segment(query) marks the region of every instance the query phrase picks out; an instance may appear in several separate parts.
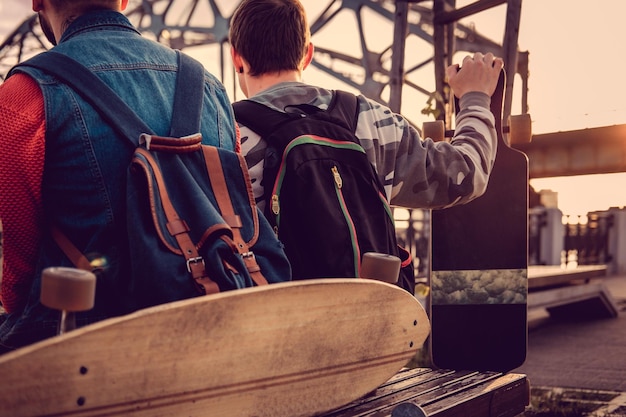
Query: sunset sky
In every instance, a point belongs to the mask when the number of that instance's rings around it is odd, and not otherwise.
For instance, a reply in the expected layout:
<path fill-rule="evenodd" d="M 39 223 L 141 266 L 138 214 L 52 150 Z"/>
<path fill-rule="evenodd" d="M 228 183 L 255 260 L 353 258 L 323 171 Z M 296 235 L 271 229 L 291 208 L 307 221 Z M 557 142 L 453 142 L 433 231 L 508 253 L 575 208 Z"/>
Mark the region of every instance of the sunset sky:
<path fill-rule="evenodd" d="M 626 13 L 626 2 L 622 0 L 603 0 L 599 2 L 590 2 L 579 0 L 523 0 L 519 44 L 520 50 L 529 51 L 529 104 L 534 133 L 542 133 L 573 130 L 626 123 L 626 82 L 621 70 L 623 60 L 621 47 L 626 41 L 626 27 L 622 21 Z M 551 189 L 558 192 L 559 207 L 566 214 L 584 215 L 589 211 L 626 206 L 626 173 L 531 180 L 531 184 L 536 190 Z M 478 30 L 493 39 L 500 39 L 504 30 L 504 7 L 500 6 L 490 11 L 476 16 L 475 23 Z"/>
<path fill-rule="evenodd" d="M 529 105 L 535 133 L 573 130 L 626 123 L 626 82 L 623 75 L 621 47 L 626 40 L 626 25 L 622 24 L 626 12 L 626 0 L 603 0 L 599 2 L 588 2 L 580 0 L 523 0 L 519 44 L 520 50 L 530 52 Z M 565 214 L 584 214 L 588 211 L 606 209 L 611 206 L 626 206 L 626 173 L 618 174 L 532 180 L 531 184 L 536 189 L 551 189 L 558 192 L 559 206 Z M 497 42 L 501 42 L 503 37 L 506 5 L 467 18 L 463 23 L 475 25 L 477 31 Z M 23 0 L 0 0 L 0 39 L 30 14 L 30 2 Z M 313 42 L 322 42 L 329 38 L 336 42 L 355 35 L 349 24 L 336 24 L 331 35 L 320 34 Z M 312 22 L 331 0 L 302 0 Z M 330 87 L 344 87 L 340 85 L 329 85 L 329 77 L 322 77 L 312 69 L 305 71 L 305 80 L 313 83 L 317 81 Z M 414 112 L 403 107 L 403 112 L 412 120 L 419 121 L 422 102 Z M 232 0 L 218 1 L 227 15 L 233 9 Z M 380 38 L 390 37 L 389 28 L 381 25 L 371 30 L 381 30 Z M 519 112 L 520 97 L 514 97 L 513 113 Z M 458 7 L 474 2 L 469 0 L 457 0 Z M 213 54 L 207 61 L 215 60 Z"/>

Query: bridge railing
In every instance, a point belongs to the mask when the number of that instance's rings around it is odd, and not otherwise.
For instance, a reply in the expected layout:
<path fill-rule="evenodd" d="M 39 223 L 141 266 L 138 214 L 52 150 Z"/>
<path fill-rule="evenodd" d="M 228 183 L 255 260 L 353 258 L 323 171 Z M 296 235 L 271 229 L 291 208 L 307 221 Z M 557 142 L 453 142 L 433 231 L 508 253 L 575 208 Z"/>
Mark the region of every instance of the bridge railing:
<path fill-rule="evenodd" d="M 606 264 L 610 263 L 613 257 L 610 252 L 609 243 L 609 234 L 614 224 L 614 214 L 607 211 L 605 212 L 596 212 L 588 213 L 587 217 L 577 216 L 565 216 L 564 226 L 565 230 L 564 249 L 565 253 L 575 252 L 577 257 L 577 263 L 581 265 L 598 264 Z"/>

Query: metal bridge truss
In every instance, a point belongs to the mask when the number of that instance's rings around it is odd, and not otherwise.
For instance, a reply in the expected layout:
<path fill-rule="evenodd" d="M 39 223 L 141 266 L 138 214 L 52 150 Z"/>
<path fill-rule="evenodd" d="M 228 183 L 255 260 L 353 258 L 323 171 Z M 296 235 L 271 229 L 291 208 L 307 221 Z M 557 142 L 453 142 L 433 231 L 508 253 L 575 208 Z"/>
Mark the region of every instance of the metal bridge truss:
<path fill-rule="evenodd" d="M 456 0 L 327 0 L 327 5 L 315 13 L 309 11 L 311 28 L 316 51 L 312 65 L 318 73 L 342 82 L 346 87 L 388 105 L 395 111 L 402 111 L 402 102 L 409 117 L 416 115 L 415 105 L 424 114 L 444 119 L 448 92 L 443 81 L 443 71 L 457 52 L 491 51 L 516 65 L 507 65 L 509 88 L 517 74 L 522 77 L 522 112 L 526 112 L 528 68 L 527 53 L 520 53 L 517 48 L 517 37 L 521 0 L 480 0 L 459 9 L 454 8 Z M 143 34 L 171 47 L 188 51 L 197 49 L 202 58 L 208 58 L 217 51 L 214 70 L 226 85 L 233 85 L 233 96 L 237 94 L 228 48 L 229 20 L 239 1 L 233 0 L 131 0 L 126 11 L 127 15 Z M 20 24 L 0 45 L 0 78 L 4 76 L 13 65 L 51 46 L 42 34 L 37 17 L 33 15 Z M 506 7 L 506 25 L 502 42 L 495 42 L 480 34 L 473 25 L 460 24 L 459 20 L 498 6 Z M 505 98 L 505 117 L 510 114 L 511 100 L 511 94 Z M 323 6 L 324 2 L 320 0 L 316 4 Z"/>

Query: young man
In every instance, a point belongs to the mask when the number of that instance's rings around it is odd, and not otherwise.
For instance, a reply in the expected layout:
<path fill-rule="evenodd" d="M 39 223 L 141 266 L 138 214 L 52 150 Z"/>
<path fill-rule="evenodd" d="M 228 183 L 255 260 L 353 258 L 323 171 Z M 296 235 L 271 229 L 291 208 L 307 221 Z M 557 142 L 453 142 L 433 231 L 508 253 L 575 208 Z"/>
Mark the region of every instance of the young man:
<path fill-rule="evenodd" d="M 402 115 L 396 114 L 386 107 L 361 95 L 358 96 L 359 114 L 355 133 L 384 186 L 387 199 L 392 205 L 414 208 L 428 208 L 437 209 L 468 202 L 484 193 L 495 156 L 497 139 L 493 116 L 489 109 L 490 97 L 494 92 L 500 72 L 504 64 L 501 58 L 477 53 L 472 57 L 468 56 L 463 60 L 462 67 L 452 66 L 447 69 L 448 81 L 456 96 L 460 98 L 460 111 L 457 115 L 456 135 L 450 143 L 422 139 L 417 131 Z M 302 83 L 302 72 L 312 60 L 313 50 L 305 11 L 299 0 L 243 0 L 231 19 L 230 36 L 232 58 L 243 93 L 250 99 L 281 111 L 287 106 L 305 103 L 326 109 L 334 96 L 332 90 Z M 248 163 L 254 192 L 259 207 L 264 208 L 265 192 L 262 181 L 266 143 L 259 135 L 240 123 L 242 150 Z"/>
<path fill-rule="evenodd" d="M 0 144 L 0 215 L 4 229 L 4 268 L 0 297 L 5 314 L 0 317 L 0 352 L 53 335 L 56 331 L 56 315 L 38 302 L 41 270 L 49 266 L 72 266 L 50 236 L 49 227 L 54 224 L 84 253 L 105 260 L 113 282 L 98 279 L 95 309 L 83 316 L 80 325 L 129 311 L 124 299 L 129 266 L 125 209 L 125 179 L 133 150 L 124 138 L 118 136 L 93 108 L 54 78 L 31 68 L 22 68 L 0 87 L 0 130 L 4 137 Z M 121 12 L 126 8 L 128 0 L 32 0 L 32 9 L 38 13 L 42 29 L 56 51 L 67 55 L 87 66 L 117 92 L 158 135 L 168 135 L 177 73 L 177 56 L 174 50 L 142 37 Z M 201 129 L 204 143 L 234 150 L 237 142 L 235 125 L 229 100 L 222 84 L 206 71 Z"/>

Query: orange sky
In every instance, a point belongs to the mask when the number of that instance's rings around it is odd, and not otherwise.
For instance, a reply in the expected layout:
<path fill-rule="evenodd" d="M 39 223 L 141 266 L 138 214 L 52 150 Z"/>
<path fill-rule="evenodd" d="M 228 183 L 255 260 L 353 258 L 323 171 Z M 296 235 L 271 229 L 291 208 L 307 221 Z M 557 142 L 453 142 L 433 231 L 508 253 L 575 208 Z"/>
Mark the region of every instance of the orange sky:
<path fill-rule="evenodd" d="M 626 83 L 622 74 L 622 46 L 626 41 L 626 28 L 623 19 L 626 14 L 626 2 L 622 0 L 604 0 L 597 2 L 587 2 L 579 0 L 524 0 L 522 4 L 522 19 L 519 37 L 520 50 L 529 51 L 529 105 L 533 123 L 533 130 L 537 133 L 572 130 L 626 123 Z M 534 189 L 551 189 L 558 192 L 559 206 L 565 214 L 585 214 L 589 211 L 626 206 L 626 173 L 531 180 Z M 476 19 L 476 29 L 498 30 L 492 22 L 501 20 L 499 31 L 503 32 L 504 7 L 500 6 L 482 17 L 484 21 Z"/>

